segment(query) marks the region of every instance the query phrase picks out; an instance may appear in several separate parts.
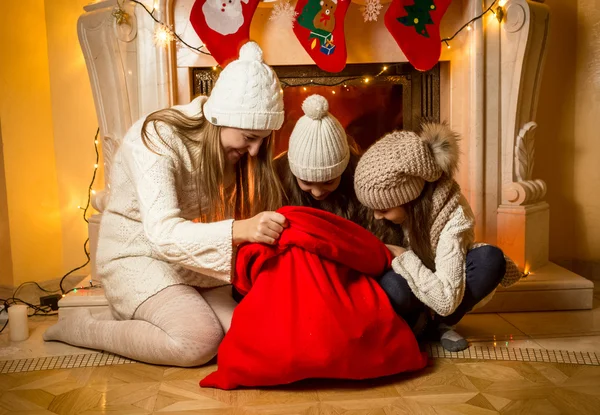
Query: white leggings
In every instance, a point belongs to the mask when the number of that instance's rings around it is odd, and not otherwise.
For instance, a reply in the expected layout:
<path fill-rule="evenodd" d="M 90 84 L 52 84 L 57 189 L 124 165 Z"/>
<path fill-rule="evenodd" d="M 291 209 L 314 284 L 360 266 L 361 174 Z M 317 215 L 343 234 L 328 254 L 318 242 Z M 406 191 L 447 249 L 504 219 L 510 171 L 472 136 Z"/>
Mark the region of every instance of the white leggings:
<path fill-rule="evenodd" d="M 137 310 L 132 320 L 116 321 L 110 312 L 93 317 L 88 310 L 77 310 L 62 319 L 44 333 L 44 340 L 57 340 L 77 346 L 106 351 L 147 363 L 187 367 L 202 365 L 213 358 L 224 335 L 229 328 L 233 311 L 236 304 L 231 295 L 231 286 L 199 291 L 193 287 L 179 285 L 166 288 L 144 302 Z"/>

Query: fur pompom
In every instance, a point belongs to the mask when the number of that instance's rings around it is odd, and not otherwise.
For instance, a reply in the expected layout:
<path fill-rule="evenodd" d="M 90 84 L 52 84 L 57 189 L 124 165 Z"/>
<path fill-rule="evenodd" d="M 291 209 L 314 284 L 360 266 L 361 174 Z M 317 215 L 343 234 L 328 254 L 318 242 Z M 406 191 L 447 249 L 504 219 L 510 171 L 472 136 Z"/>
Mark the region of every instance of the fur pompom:
<path fill-rule="evenodd" d="M 428 145 L 437 164 L 444 173 L 449 177 L 453 177 L 458 167 L 459 153 L 458 141 L 460 139 L 458 134 L 450 129 L 446 123 L 423 123 L 420 135 L 421 139 Z"/>

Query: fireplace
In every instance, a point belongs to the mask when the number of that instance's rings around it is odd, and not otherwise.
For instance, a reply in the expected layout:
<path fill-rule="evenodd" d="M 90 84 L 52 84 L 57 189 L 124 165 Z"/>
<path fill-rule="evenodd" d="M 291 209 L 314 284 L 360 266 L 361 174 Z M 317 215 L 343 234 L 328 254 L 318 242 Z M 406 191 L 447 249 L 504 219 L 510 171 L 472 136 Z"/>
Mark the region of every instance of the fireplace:
<path fill-rule="evenodd" d="M 424 121 L 440 121 L 440 70 L 439 65 L 426 72 L 417 71 L 408 63 L 388 63 L 371 64 L 349 64 L 342 72 L 333 74 L 321 70 L 314 65 L 282 66 L 273 66 L 281 82 L 284 96 L 285 120 L 281 130 L 275 132 L 275 154 L 286 151 L 290 135 L 296 122 L 303 114 L 301 105 L 305 98 L 313 94 L 320 94 L 328 99 L 330 112 L 336 116 L 348 134 L 363 150 L 369 147 L 375 140 L 392 131 L 402 129 L 414 130 Z M 217 70 L 210 68 L 191 68 L 192 96 L 209 94 L 218 76 Z"/>
<path fill-rule="evenodd" d="M 502 13 L 489 14 L 471 24 L 472 30 L 462 32 L 451 41 L 451 48 L 444 48 L 439 65 L 427 74 L 414 71 L 383 24 L 383 18 L 390 1 L 382 0 L 384 7 L 378 23 L 364 24 L 359 5 L 351 4 L 345 19 L 348 65 L 342 74 L 327 74 L 317 70 L 291 30 L 285 31 L 269 19 L 273 2 L 262 2 L 253 17 L 250 36 L 263 47 L 265 61 L 277 68 L 288 105 L 288 123 L 281 133 L 279 151 L 285 150 L 286 136 L 299 114 L 298 106 L 305 94 L 318 92 L 331 99 L 333 112 L 345 121 L 350 133 L 355 134 L 363 147 L 368 146 L 376 137 L 393 128 L 416 128 L 422 119 L 446 121 L 461 135 L 461 162 L 457 179 L 475 214 L 477 240 L 499 245 L 528 275 L 510 289 L 499 288 L 494 298 L 482 311 L 512 311 L 586 309 L 592 308 L 593 288 L 592 283 L 550 262 L 548 258 L 549 206 L 544 200 L 546 185 L 532 176 L 535 152 L 534 133 L 539 81 L 543 67 L 550 15 L 542 0 L 501 0 Z M 125 133 L 134 121 L 150 111 L 189 101 L 197 94 L 209 91 L 215 76 L 212 58 L 173 43 L 164 48 L 157 47 L 153 41 L 155 21 L 135 4 L 125 0 L 123 7 L 130 17 L 125 24 L 118 24 L 113 15 L 117 0 L 105 0 L 88 4 L 79 20 L 78 31 L 92 85 L 100 130 L 105 178 L 109 183 L 111 161 Z M 156 9 L 154 17 L 170 25 L 190 45 L 202 43 L 189 24 L 189 12 L 195 0 L 147 0 L 147 5 Z M 451 34 L 490 5 L 493 0 L 454 0 L 441 23 L 441 35 Z M 346 94 L 350 97 L 364 96 L 381 98 L 378 115 L 361 114 L 341 107 L 336 97 Z M 100 218 L 110 194 L 107 186 L 93 197 L 93 205 L 99 213 L 91 218 L 89 227 L 93 279 L 95 246 Z M 365 80 L 380 72 L 385 66 L 390 70 L 366 87 Z M 64 298 L 61 307 L 73 305 L 70 298 Z M 314 85 L 293 86 L 312 80 Z M 380 130 L 368 131 L 374 123 Z"/>

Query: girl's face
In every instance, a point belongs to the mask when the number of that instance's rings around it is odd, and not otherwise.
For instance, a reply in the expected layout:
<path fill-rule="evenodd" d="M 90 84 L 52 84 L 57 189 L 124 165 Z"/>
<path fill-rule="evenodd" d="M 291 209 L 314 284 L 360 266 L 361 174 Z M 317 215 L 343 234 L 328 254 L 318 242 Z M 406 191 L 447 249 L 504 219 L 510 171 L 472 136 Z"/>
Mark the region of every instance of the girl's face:
<path fill-rule="evenodd" d="M 221 144 L 226 160 L 230 165 L 234 165 L 247 153 L 254 158 L 257 155 L 264 139 L 271 134 L 272 130 L 247 130 L 229 127 L 221 128 L 220 138 Z"/>
<path fill-rule="evenodd" d="M 301 190 L 310 194 L 314 199 L 319 200 L 323 200 L 327 198 L 331 193 L 337 189 L 339 185 L 341 180 L 341 176 L 326 182 L 308 182 L 297 178 L 297 182 Z"/>
<path fill-rule="evenodd" d="M 374 210 L 374 218 L 378 220 L 385 219 L 395 224 L 400 225 L 406 220 L 407 216 L 407 212 L 404 206 L 396 207 L 384 210 Z"/>

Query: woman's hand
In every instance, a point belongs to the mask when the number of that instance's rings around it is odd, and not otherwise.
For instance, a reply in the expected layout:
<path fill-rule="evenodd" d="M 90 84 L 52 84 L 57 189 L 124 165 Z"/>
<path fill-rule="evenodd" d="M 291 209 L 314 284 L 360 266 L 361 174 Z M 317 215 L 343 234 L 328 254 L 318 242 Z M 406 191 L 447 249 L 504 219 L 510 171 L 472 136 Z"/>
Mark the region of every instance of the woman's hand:
<path fill-rule="evenodd" d="M 267 211 L 258 214 L 250 219 L 242 220 L 237 220 L 233 222 L 233 242 L 235 245 L 246 242 L 273 244 L 278 240 L 284 229 L 288 226 L 287 219 L 279 213 L 271 211 Z"/>
<path fill-rule="evenodd" d="M 406 253 L 406 249 L 403 248 L 395 245 L 390 245 L 386 244 L 386 246 L 390 252 L 391 252 L 394 257 L 398 257 L 402 255 L 405 251 Z"/>

